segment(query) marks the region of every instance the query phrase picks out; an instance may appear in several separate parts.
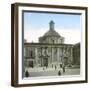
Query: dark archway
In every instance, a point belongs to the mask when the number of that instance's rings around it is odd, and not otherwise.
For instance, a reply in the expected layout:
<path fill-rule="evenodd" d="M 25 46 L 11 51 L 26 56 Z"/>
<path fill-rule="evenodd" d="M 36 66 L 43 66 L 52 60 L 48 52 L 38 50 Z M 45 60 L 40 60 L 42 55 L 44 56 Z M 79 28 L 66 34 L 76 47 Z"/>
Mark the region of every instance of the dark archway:
<path fill-rule="evenodd" d="M 48 58 L 44 58 L 43 61 L 43 66 L 48 67 Z"/>
<path fill-rule="evenodd" d="M 29 67 L 33 67 L 32 68 L 34 67 L 33 62 L 34 61 L 29 61 Z"/>

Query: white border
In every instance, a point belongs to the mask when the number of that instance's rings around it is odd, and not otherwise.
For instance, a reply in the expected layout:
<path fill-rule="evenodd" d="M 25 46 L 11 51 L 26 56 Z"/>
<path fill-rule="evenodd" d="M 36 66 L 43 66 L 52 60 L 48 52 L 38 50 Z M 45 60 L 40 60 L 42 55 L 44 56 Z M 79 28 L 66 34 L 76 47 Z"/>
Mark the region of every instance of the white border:
<path fill-rule="evenodd" d="M 39 83 L 54 82 L 59 82 L 72 81 L 76 81 L 85 80 L 85 12 L 84 10 L 80 10 L 66 9 L 61 9 L 49 8 L 45 8 L 37 7 L 39 8 L 35 7 L 25 7 L 19 6 L 18 11 L 18 16 L 19 18 L 18 25 L 19 23 L 18 28 L 19 33 L 18 37 L 19 35 L 18 45 L 19 49 L 18 58 L 18 68 L 19 66 L 18 71 L 18 78 L 19 76 L 18 81 L 18 83 L 21 84 L 30 84 Z M 81 17 L 82 22 L 81 20 L 82 24 L 82 35 L 81 39 L 82 37 L 81 52 L 81 60 L 80 64 L 81 62 L 80 70 L 81 68 L 80 72 L 81 70 L 80 74 L 81 73 L 80 75 L 76 75 L 71 77 L 72 76 L 62 76 L 58 78 L 58 76 L 56 77 L 57 76 L 53 77 L 46 77 L 48 78 L 44 77 L 43 80 L 40 76 L 40 78 L 36 77 L 33 77 L 29 79 L 30 78 L 26 79 L 24 78 L 23 80 L 22 78 L 22 10 L 31 10 L 40 11 L 59 12 L 74 13 L 80 13 L 82 14 Z"/>

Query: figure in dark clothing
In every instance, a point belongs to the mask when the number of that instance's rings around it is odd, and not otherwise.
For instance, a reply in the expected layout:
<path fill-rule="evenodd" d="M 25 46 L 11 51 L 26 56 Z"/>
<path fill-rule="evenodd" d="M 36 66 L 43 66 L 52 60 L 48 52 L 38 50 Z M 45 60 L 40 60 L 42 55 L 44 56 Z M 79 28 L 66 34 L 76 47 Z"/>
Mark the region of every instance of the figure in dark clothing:
<path fill-rule="evenodd" d="M 61 75 L 61 71 L 59 69 L 58 74 L 60 77 Z"/>
<path fill-rule="evenodd" d="M 29 72 L 27 70 L 25 73 L 25 77 L 29 77 Z"/>
<path fill-rule="evenodd" d="M 62 64 L 60 64 L 60 68 L 62 68 Z"/>
<path fill-rule="evenodd" d="M 55 66 L 55 71 L 57 68 L 55 64 Z"/>
<path fill-rule="evenodd" d="M 65 66 L 62 67 L 64 74 L 65 72 Z"/>

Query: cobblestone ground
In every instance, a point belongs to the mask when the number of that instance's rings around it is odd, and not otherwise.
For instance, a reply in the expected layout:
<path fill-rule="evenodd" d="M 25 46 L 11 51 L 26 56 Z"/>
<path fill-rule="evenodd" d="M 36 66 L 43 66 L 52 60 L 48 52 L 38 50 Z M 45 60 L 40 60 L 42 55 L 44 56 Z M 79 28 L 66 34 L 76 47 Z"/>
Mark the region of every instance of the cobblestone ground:
<path fill-rule="evenodd" d="M 55 69 L 49 68 L 37 68 L 39 69 L 35 68 L 27 68 L 29 69 L 25 69 L 28 70 L 29 74 L 29 77 L 33 77 L 46 76 L 58 76 L 58 71 L 62 72 L 61 73 L 61 76 L 68 75 L 79 75 L 80 73 L 80 69 L 78 68 L 66 68 L 64 73 L 63 70 L 59 68 Z"/>

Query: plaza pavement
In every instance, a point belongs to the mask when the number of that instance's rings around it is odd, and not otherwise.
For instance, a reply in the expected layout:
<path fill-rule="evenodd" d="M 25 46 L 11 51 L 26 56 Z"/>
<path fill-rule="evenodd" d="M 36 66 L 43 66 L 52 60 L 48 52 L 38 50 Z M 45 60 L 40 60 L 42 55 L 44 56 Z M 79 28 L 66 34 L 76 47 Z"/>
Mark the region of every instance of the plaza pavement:
<path fill-rule="evenodd" d="M 49 68 L 43 67 L 45 68 L 26 68 L 26 71 L 27 69 L 29 73 L 29 77 L 33 77 L 46 76 L 58 76 L 58 71 L 62 72 L 61 73 L 61 76 L 68 75 L 79 75 L 80 73 L 80 68 L 66 68 L 64 73 L 62 69 L 63 68 L 56 68 L 58 69 L 53 68 Z"/>

